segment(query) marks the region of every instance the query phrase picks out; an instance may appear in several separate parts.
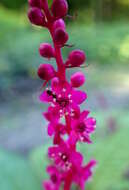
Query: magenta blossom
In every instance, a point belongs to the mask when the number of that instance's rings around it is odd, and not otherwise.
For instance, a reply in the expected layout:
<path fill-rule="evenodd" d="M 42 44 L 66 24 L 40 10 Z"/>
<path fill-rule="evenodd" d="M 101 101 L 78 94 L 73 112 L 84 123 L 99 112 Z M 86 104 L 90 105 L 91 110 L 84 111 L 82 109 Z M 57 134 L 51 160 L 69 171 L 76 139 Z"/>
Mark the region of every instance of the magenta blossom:
<path fill-rule="evenodd" d="M 49 174 L 50 178 L 50 180 L 47 180 L 43 182 L 43 186 L 45 189 L 46 190 L 59 190 L 60 189 L 61 179 L 61 175 L 58 169 L 57 168 L 57 167 L 50 165 L 52 166 L 48 166 L 47 169 L 47 173 Z"/>
<path fill-rule="evenodd" d="M 72 129 L 72 130 L 76 132 L 75 134 L 77 135 L 78 139 L 79 140 L 84 142 L 91 143 L 90 136 L 91 133 L 93 133 L 96 127 L 96 120 L 94 118 L 90 117 L 88 117 L 89 111 L 85 111 L 87 110 L 83 111 L 80 115 L 80 117 L 76 119 L 77 118 L 72 119 L 71 123 Z"/>
<path fill-rule="evenodd" d="M 58 144 L 60 141 L 60 135 L 62 135 L 66 134 L 66 129 L 65 125 L 64 125 L 60 123 L 59 124 L 59 119 L 60 117 L 58 113 L 54 107 L 49 107 L 48 110 L 48 112 L 43 113 L 44 116 L 49 123 L 48 126 L 48 134 L 49 136 L 53 136 L 54 134 L 54 141 L 55 143 L 53 144 Z"/>
<path fill-rule="evenodd" d="M 76 108 L 86 100 L 87 96 L 85 92 L 79 90 L 75 90 L 69 83 L 60 83 L 57 85 L 52 85 L 50 90 L 48 90 L 48 89 L 41 94 L 40 99 L 41 101 L 45 102 L 49 102 L 56 109 L 59 114 L 60 112 L 60 116 L 66 115 L 70 114 L 68 115 L 74 116 L 74 111 L 75 111 L 79 108 Z"/>
<path fill-rule="evenodd" d="M 96 161 L 95 160 L 91 160 L 87 165 L 83 166 L 82 166 L 75 172 L 74 172 L 73 176 L 73 180 L 81 189 L 82 190 L 86 189 L 85 188 L 85 184 L 92 176 L 94 166 L 96 165 Z"/>
<path fill-rule="evenodd" d="M 62 168 L 63 172 L 64 171 L 72 170 L 73 167 L 77 167 L 81 165 L 83 160 L 83 158 L 81 154 L 75 150 L 73 148 L 69 143 L 68 141 L 66 142 L 62 141 L 60 144 L 60 145 L 52 147 L 49 148 L 48 153 L 49 157 L 53 160 L 54 160 L 55 164 Z"/>

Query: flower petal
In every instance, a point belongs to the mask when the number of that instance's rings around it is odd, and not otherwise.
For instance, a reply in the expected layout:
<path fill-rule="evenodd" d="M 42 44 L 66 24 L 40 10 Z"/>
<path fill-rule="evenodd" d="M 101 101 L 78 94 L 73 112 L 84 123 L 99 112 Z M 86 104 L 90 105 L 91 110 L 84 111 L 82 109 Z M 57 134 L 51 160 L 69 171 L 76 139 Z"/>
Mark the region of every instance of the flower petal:
<path fill-rule="evenodd" d="M 44 91 L 40 96 L 40 98 L 39 96 L 40 101 L 45 102 L 51 102 L 52 101 L 52 97 L 48 95 L 46 91 Z"/>
<path fill-rule="evenodd" d="M 53 135 L 54 131 L 54 126 L 51 122 L 48 126 L 48 135 L 51 136 Z"/>
<path fill-rule="evenodd" d="M 84 110 L 80 115 L 80 120 L 82 121 L 88 116 L 90 112 L 88 110 Z"/>
<path fill-rule="evenodd" d="M 86 100 L 87 96 L 87 94 L 85 92 L 81 91 L 75 91 L 75 89 L 72 93 L 72 99 L 75 103 L 80 104 L 81 104 Z"/>

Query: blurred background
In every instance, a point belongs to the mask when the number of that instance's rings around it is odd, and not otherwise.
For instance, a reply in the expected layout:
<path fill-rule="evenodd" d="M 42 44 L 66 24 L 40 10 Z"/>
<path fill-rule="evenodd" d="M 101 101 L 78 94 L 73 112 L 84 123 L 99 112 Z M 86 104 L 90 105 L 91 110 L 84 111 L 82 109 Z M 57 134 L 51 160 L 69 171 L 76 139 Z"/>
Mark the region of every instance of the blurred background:
<path fill-rule="evenodd" d="M 87 82 L 83 89 L 87 91 L 88 95 L 88 100 L 82 109 L 86 108 L 91 110 L 92 114 L 97 120 L 97 128 L 96 132 L 93 136 L 94 145 L 79 145 L 78 149 L 82 151 L 87 161 L 91 158 L 95 158 L 99 161 L 93 180 L 87 186 L 87 190 L 129 190 L 129 0 L 69 0 L 70 9 L 69 14 L 73 15 L 73 19 L 66 19 L 70 36 L 69 44 L 74 44 L 73 48 L 81 48 L 87 53 L 87 66 L 81 70 L 86 73 Z M 36 71 L 39 64 L 47 62 L 38 55 L 38 48 L 40 43 L 45 42 L 51 42 L 48 32 L 44 29 L 32 26 L 28 21 L 27 15 L 27 0 L 0 0 L 0 190 L 41 190 L 41 180 L 46 178 L 45 168 L 48 162 L 46 154 L 48 145 L 52 142 L 48 140 L 46 127 L 47 125 L 41 114 L 45 110 L 46 106 L 41 104 L 38 100 L 38 95 L 40 94 L 42 81 L 37 78 Z M 71 48 L 64 48 L 63 52 L 64 60 Z"/>

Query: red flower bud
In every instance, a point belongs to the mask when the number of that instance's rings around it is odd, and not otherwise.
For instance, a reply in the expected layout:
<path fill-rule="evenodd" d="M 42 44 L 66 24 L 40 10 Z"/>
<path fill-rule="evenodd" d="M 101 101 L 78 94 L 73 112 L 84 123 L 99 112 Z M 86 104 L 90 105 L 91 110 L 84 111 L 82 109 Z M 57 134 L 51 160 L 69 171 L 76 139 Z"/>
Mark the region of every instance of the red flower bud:
<path fill-rule="evenodd" d="M 41 64 L 38 69 L 38 76 L 42 79 L 47 81 L 51 79 L 55 76 L 55 71 L 53 66 L 49 64 Z"/>
<path fill-rule="evenodd" d="M 84 52 L 81 50 L 75 50 L 73 51 L 69 54 L 68 59 L 66 64 L 71 64 L 72 67 L 76 67 L 81 65 L 86 61 L 86 57 Z"/>
<path fill-rule="evenodd" d="M 54 0 L 52 5 L 51 10 L 53 14 L 53 15 L 56 19 L 61 18 L 67 15 L 68 9 L 68 5 L 66 0 Z"/>
<path fill-rule="evenodd" d="M 49 59 L 50 58 L 54 57 L 54 50 L 52 46 L 48 43 L 43 43 L 40 45 L 39 52 L 41 56 Z"/>
<path fill-rule="evenodd" d="M 36 7 L 41 8 L 41 0 L 28 0 L 30 6 L 32 7 Z"/>
<path fill-rule="evenodd" d="M 71 77 L 71 82 L 72 86 L 77 88 L 81 86 L 85 83 L 85 77 L 83 73 L 81 72 L 78 72 L 74 73 Z"/>
<path fill-rule="evenodd" d="M 59 85 L 59 79 L 56 77 L 54 77 L 51 82 L 51 85 L 53 89 L 57 89 Z"/>
<path fill-rule="evenodd" d="M 67 32 L 63 29 L 61 28 L 57 28 L 54 33 L 54 40 L 57 45 L 63 45 L 67 42 L 69 37 L 68 36 Z"/>
<path fill-rule="evenodd" d="M 54 30 L 58 29 L 56 28 L 61 28 L 65 30 L 66 26 L 65 27 L 65 23 L 63 19 L 59 19 L 55 21 L 53 27 Z"/>
<path fill-rule="evenodd" d="M 34 8 L 30 8 L 28 13 L 28 17 L 31 23 L 37 25 L 41 26 L 45 26 L 46 25 L 45 16 L 39 8 L 33 7 Z"/>

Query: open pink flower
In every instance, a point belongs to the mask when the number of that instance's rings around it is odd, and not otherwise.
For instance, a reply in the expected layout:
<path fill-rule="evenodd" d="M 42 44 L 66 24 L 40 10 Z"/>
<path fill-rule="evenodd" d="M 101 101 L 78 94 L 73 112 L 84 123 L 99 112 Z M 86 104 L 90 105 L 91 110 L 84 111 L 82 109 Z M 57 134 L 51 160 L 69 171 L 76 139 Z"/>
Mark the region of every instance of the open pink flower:
<path fill-rule="evenodd" d="M 83 166 L 80 167 L 77 171 L 73 173 L 73 180 L 78 186 L 79 184 L 79 186 L 81 189 L 82 190 L 86 189 L 85 188 L 85 184 L 92 176 L 93 171 L 93 167 L 96 165 L 96 161 L 95 160 L 91 160 L 87 165 Z"/>
<path fill-rule="evenodd" d="M 55 108 L 56 107 L 51 107 L 51 105 L 48 109 L 48 111 L 44 113 L 43 114 L 47 121 L 49 122 L 48 127 L 48 134 L 49 136 L 53 136 L 54 134 L 54 144 L 59 144 L 60 142 L 61 135 L 67 134 L 66 133 L 66 126 L 64 124 L 60 123 L 59 122 L 60 117 L 58 113 Z"/>
<path fill-rule="evenodd" d="M 51 103 L 52 106 L 55 107 L 57 112 L 60 113 L 60 116 L 67 115 L 74 116 L 74 111 L 75 113 L 78 109 L 79 111 L 79 105 L 83 103 L 86 99 L 87 98 L 87 94 L 84 92 L 80 90 L 75 90 L 70 84 L 65 82 L 65 83 L 60 82 L 58 85 L 53 85 L 53 82 L 50 90 L 45 90 L 40 96 L 40 100 L 44 102 L 48 102 Z"/>
<path fill-rule="evenodd" d="M 58 123 L 59 122 L 60 116 L 55 108 L 56 107 L 49 106 L 48 109 L 48 111 L 43 113 L 43 115 L 48 122 L 53 123 Z"/>
<path fill-rule="evenodd" d="M 51 147 L 48 150 L 48 154 L 51 159 L 53 159 L 56 165 L 60 166 L 63 171 L 67 171 L 71 169 L 76 166 L 77 167 L 81 165 L 83 160 L 83 156 L 81 155 L 82 154 L 73 149 L 73 147 L 69 145 L 68 141 L 64 142 L 63 140 L 60 145 Z"/>
<path fill-rule="evenodd" d="M 43 182 L 43 187 L 47 190 L 59 190 L 60 189 L 61 179 L 61 174 L 58 170 L 56 166 L 53 166 L 51 165 L 47 167 L 47 173 L 49 174 L 50 178 L 50 179 Z"/>
<path fill-rule="evenodd" d="M 76 118 L 72 119 L 71 125 L 72 129 L 76 132 L 75 135 L 77 135 L 78 139 L 79 140 L 84 142 L 91 143 L 90 136 L 91 133 L 93 133 L 96 127 L 96 120 L 94 118 L 90 117 L 88 117 L 89 111 L 85 111 L 87 110 L 84 111 L 81 113 L 79 118 L 77 120 Z"/>

